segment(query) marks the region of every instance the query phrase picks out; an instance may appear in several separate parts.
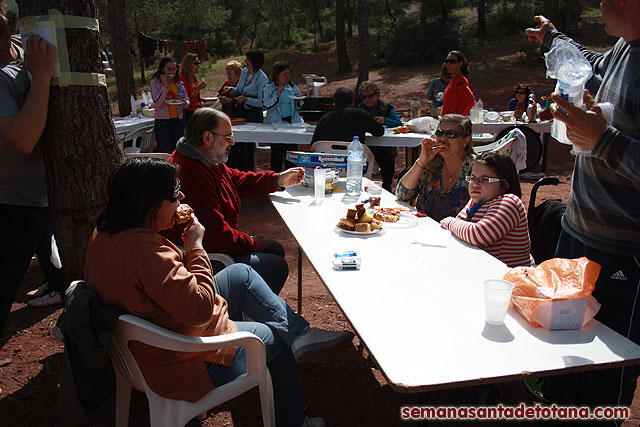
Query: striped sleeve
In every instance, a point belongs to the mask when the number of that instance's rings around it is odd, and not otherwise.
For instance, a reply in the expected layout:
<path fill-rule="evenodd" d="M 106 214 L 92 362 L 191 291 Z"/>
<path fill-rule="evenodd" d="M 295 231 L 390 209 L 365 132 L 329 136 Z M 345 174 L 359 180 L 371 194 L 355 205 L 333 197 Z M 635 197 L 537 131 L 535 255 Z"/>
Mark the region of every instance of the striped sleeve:
<path fill-rule="evenodd" d="M 482 205 L 475 214 L 482 219 L 477 222 L 468 222 L 461 219 L 455 219 L 450 221 L 447 226 L 452 233 L 469 244 L 485 248 L 503 239 L 505 235 L 515 227 L 518 221 L 518 206 L 515 200 L 509 197 L 501 196 Z"/>

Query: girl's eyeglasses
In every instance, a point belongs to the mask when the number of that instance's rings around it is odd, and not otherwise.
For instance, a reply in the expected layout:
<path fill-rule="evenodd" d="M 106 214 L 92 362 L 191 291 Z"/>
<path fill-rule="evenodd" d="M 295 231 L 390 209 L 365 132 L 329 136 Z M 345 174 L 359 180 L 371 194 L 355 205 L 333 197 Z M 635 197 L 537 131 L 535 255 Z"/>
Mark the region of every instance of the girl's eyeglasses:
<path fill-rule="evenodd" d="M 466 182 L 470 183 L 485 184 L 495 183 L 505 181 L 504 179 L 489 177 L 484 177 L 466 176 L 465 178 Z"/>

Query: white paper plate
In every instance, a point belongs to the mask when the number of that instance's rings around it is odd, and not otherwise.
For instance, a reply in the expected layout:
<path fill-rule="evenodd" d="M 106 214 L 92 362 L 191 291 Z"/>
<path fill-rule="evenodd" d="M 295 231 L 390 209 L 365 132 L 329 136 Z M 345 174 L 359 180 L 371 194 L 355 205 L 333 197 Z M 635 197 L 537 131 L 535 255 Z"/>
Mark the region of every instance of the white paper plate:
<path fill-rule="evenodd" d="M 498 112 L 494 111 L 489 111 L 491 112 L 487 112 L 484 117 L 485 121 L 491 123 L 495 123 L 500 121 L 500 115 Z"/>
<path fill-rule="evenodd" d="M 344 234 L 358 236 L 373 236 L 380 235 L 384 233 L 384 229 L 380 230 L 375 230 L 368 232 L 359 232 L 347 230 L 342 229 L 338 227 L 335 227 L 335 230 Z"/>
<path fill-rule="evenodd" d="M 167 105 L 180 105 L 184 104 L 184 101 L 164 100 Z"/>
<path fill-rule="evenodd" d="M 300 96 L 292 96 L 289 98 L 296 100 L 302 100 L 306 98 L 306 96 L 302 95 Z"/>

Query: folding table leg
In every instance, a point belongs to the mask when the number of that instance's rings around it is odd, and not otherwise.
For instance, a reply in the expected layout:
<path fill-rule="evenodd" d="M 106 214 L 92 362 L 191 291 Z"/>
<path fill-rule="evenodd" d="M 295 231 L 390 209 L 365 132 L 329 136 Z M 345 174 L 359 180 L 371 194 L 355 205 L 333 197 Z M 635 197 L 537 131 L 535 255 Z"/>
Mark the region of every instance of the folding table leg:
<path fill-rule="evenodd" d="M 302 251 L 299 245 L 298 247 L 298 303 L 297 312 L 300 316 L 302 313 Z"/>

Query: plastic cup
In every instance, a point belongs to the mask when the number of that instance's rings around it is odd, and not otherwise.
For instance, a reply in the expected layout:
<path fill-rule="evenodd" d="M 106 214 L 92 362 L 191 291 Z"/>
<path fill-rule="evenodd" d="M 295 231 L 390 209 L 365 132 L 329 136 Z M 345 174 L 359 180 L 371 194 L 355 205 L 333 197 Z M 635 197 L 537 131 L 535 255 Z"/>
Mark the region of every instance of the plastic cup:
<path fill-rule="evenodd" d="M 511 297 L 514 286 L 512 282 L 496 279 L 492 279 L 484 281 L 484 291 L 485 305 L 486 323 L 493 325 L 502 325 L 504 321 Z"/>
<path fill-rule="evenodd" d="M 326 169 L 322 168 L 316 168 L 314 171 L 314 199 L 324 199 L 325 190 L 326 174 Z"/>
<path fill-rule="evenodd" d="M 367 188 L 367 192 L 370 197 L 370 206 L 372 207 L 376 206 L 380 206 L 380 201 L 382 190 L 382 181 L 371 181 Z"/>

